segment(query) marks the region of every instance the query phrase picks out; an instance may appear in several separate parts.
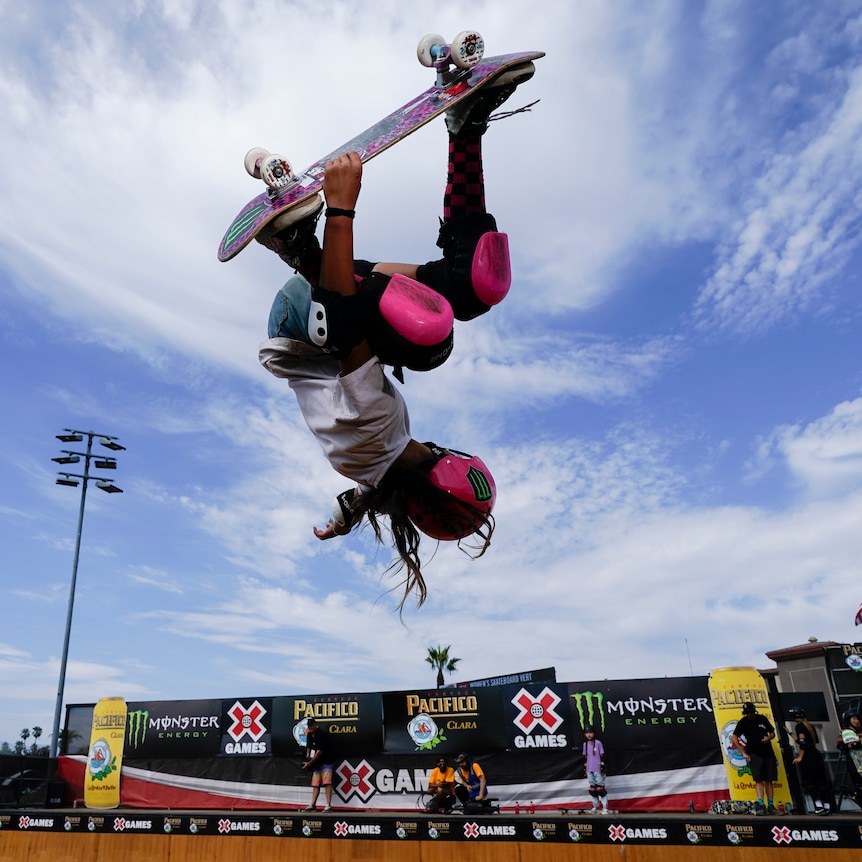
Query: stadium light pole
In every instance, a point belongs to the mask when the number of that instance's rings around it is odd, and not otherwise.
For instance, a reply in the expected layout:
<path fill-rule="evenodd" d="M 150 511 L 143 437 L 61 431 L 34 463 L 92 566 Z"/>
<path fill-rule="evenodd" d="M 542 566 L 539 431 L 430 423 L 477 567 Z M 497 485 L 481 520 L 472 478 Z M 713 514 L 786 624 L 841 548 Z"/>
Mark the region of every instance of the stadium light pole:
<path fill-rule="evenodd" d="M 90 473 L 91 461 L 94 468 L 114 470 L 118 464 L 114 456 L 103 456 L 92 452 L 94 438 L 98 438 L 100 445 L 115 452 L 124 451 L 125 447 L 119 444 L 116 437 L 89 431 L 81 431 L 66 428 L 63 434 L 56 435 L 58 440 L 65 443 L 82 443 L 86 437 L 86 452 L 78 452 L 64 449 L 61 456 L 51 459 L 56 463 L 64 465 L 79 464 L 83 458 L 83 473 L 59 472 L 55 484 L 73 487 L 81 486 L 81 493 L 70 590 L 68 604 L 59 680 L 51 740 L 51 755 L 56 758 L 59 754 L 59 733 L 74 604 L 84 514 L 88 484 L 92 479 L 98 488 L 108 493 L 122 493 L 122 489 L 109 480 L 94 475 Z"/>

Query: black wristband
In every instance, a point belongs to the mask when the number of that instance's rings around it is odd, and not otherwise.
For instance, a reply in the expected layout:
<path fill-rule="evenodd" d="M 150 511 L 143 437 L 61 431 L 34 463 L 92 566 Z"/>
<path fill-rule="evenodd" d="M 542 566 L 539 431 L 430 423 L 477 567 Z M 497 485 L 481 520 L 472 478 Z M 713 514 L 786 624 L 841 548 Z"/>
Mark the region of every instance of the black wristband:
<path fill-rule="evenodd" d="M 344 216 L 353 219 L 355 216 L 355 210 L 350 210 L 333 207 L 328 207 L 325 211 L 325 217 L 328 218 L 335 216 Z"/>

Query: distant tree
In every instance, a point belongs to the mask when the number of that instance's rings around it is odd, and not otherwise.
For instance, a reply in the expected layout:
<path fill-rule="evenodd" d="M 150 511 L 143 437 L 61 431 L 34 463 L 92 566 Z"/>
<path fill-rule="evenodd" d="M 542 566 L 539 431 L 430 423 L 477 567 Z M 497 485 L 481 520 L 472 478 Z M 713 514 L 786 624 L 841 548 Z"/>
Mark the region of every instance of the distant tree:
<path fill-rule="evenodd" d="M 59 751 L 65 754 L 86 753 L 86 750 L 79 752 L 73 751 L 74 743 L 82 738 L 79 732 L 72 730 L 67 731 L 62 728 L 59 732 Z"/>
<path fill-rule="evenodd" d="M 13 749 L 6 740 L 0 744 L 0 756 L 6 755 L 10 755 L 46 757 L 50 756 L 49 746 L 45 745 L 39 745 L 39 739 L 43 736 L 44 730 L 38 726 L 34 726 L 32 731 L 28 728 L 24 728 L 20 733 L 20 737 L 15 743 Z M 28 748 L 27 741 L 32 737 L 33 741 Z"/>
<path fill-rule="evenodd" d="M 428 647 L 428 654 L 425 659 L 437 672 L 436 687 L 441 688 L 444 684 L 444 671 L 450 673 L 455 670 L 460 658 L 450 657 L 449 652 L 451 647 L 448 645 L 444 647 L 439 645 L 436 647 Z"/>

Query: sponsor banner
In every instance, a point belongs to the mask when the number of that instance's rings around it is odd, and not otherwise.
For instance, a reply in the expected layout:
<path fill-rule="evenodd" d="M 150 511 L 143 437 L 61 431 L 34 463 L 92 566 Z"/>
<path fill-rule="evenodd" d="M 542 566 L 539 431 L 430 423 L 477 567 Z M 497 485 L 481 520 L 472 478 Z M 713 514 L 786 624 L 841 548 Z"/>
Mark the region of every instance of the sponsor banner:
<path fill-rule="evenodd" d="M 475 753 L 504 748 L 506 744 L 502 719 L 501 688 L 451 688 L 383 693 L 382 697 L 385 729 L 385 749 L 387 753 L 433 753 L 454 754 L 461 751 Z"/>
<path fill-rule="evenodd" d="M 613 793 L 613 776 L 664 772 L 670 777 L 675 771 L 721 764 L 721 754 L 716 745 L 712 710 L 706 676 L 571 683 L 567 685 L 573 730 L 572 746 L 582 758 L 583 727 L 592 726 L 605 747 L 609 792 Z"/>
<path fill-rule="evenodd" d="M 120 800 L 120 772 L 122 764 L 127 714 L 126 702 L 121 698 L 112 697 L 99 699 L 93 711 L 89 749 L 84 784 L 84 800 L 86 807 L 97 809 L 109 809 L 118 807 Z"/>
<path fill-rule="evenodd" d="M 339 694 L 278 697 L 272 700 L 272 728 L 274 753 L 278 756 L 293 756 L 305 749 L 305 730 L 308 719 L 313 718 L 329 732 L 334 748 L 338 752 L 361 751 L 373 754 L 381 751 L 383 747 L 383 705 L 380 693 L 366 694 Z"/>
<path fill-rule="evenodd" d="M 779 751 L 778 724 L 772 712 L 766 684 L 759 672 L 751 667 L 734 667 L 713 670 L 709 678 L 709 691 L 714 710 L 714 726 L 717 733 L 727 775 L 731 800 L 757 800 L 756 786 L 751 774 L 751 770 L 743 755 L 731 742 L 731 737 L 742 716 L 743 703 L 750 702 L 755 705 L 757 712 L 765 716 L 776 730 L 776 737 L 771 744 L 778 763 L 778 779 L 773 783 L 775 804 L 792 802 L 785 766 Z"/>
<path fill-rule="evenodd" d="M 481 817 L 365 814 L 358 816 L 336 811 L 330 814 L 297 812 L 263 815 L 248 815 L 232 812 L 182 814 L 116 812 L 108 814 L 47 812 L 35 810 L 0 814 L 0 832 L 90 833 L 124 835 L 205 836 L 228 839 L 235 836 L 309 840 L 317 838 L 351 841 L 356 839 L 445 842 L 506 842 L 564 844 L 681 846 L 696 844 L 715 847 L 804 848 L 859 848 L 862 830 L 858 823 L 837 819 L 815 821 L 786 818 L 726 818 L 714 816 L 682 818 L 597 816 L 575 811 L 563 816 L 485 816 Z"/>
<path fill-rule="evenodd" d="M 540 683 L 556 683 L 556 671 L 554 667 L 484 678 L 467 682 L 459 682 L 454 685 L 458 687 L 465 687 L 476 688 L 512 685 L 516 684 L 520 685 Z"/>
<path fill-rule="evenodd" d="M 185 700 L 183 701 L 135 702 L 129 704 L 126 728 L 125 753 L 127 758 L 181 758 L 214 756 L 220 753 L 222 706 L 221 700 Z"/>
<path fill-rule="evenodd" d="M 678 678 L 641 679 L 568 684 L 568 692 L 576 731 L 580 733 L 585 726 L 592 725 L 607 749 L 675 749 L 715 747 L 712 712 L 706 677 L 682 677 Z"/>
<path fill-rule="evenodd" d="M 862 643 L 843 644 L 823 648 L 826 655 L 826 663 L 832 679 L 832 685 L 835 695 L 839 698 L 852 698 L 862 696 Z"/>
<path fill-rule="evenodd" d="M 569 748 L 575 744 L 572 731 L 570 699 L 568 689 L 565 685 L 532 684 L 504 687 L 502 696 L 507 740 L 506 744 L 508 749 Z M 576 743 L 580 745 L 580 734 Z"/>
<path fill-rule="evenodd" d="M 272 698 L 260 698 L 256 699 L 243 699 L 222 701 L 220 754 L 229 757 L 269 757 L 272 753 Z"/>

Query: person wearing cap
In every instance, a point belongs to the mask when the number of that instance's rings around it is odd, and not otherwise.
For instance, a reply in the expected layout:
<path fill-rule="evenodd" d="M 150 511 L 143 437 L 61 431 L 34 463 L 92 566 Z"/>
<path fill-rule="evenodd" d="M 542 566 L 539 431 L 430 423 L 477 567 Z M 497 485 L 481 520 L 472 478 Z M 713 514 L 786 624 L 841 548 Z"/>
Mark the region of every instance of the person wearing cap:
<path fill-rule="evenodd" d="M 792 763 L 798 767 L 800 780 L 803 789 L 810 797 L 814 806 L 814 813 L 818 815 L 829 815 L 831 810 L 832 788 L 823 756 L 817 746 L 819 740 L 817 732 L 805 716 L 804 710 L 800 707 L 791 707 L 788 711 L 788 715 L 795 723 L 795 728 L 791 735 L 799 749 Z"/>
<path fill-rule="evenodd" d="M 449 766 L 445 757 L 441 756 L 429 777 L 429 792 L 432 796 L 426 805 L 427 812 L 448 812 L 456 802 L 454 792 L 455 772 L 453 767 Z"/>
<path fill-rule="evenodd" d="M 862 809 L 862 717 L 857 707 L 845 711 L 842 716 L 843 730 L 837 742 L 836 747 L 845 757 L 848 768 L 848 775 L 853 788 L 850 798 Z"/>
<path fill-rule="evenodd" d="M 775 729 L 766 717 L 759 713 L 753 702 L 746 702 L 742 708 L 742 717 L 737 723 L 731 737 L 731 744 L 742 753 L 749 768 L 756 787 L 757 801 L 755 808 L 755 815 L 777 814 L 774 804 L 773 793 L 773 782 L 778 778 L 778 760 L 771 741 L 775 738 Z"/>
<path fill-rule="evenodd" d="M 460 753 L 456 759 L 456 768 L 454 773 L 455 787 L 455 794 L 462 805 L 475 801 L 481 801 L 487 798 L 487 786 L 485 774 L 481 766 L 471 761 L 466 753 Z"/>
<path fill-rule="evenodd" d="M 334 759 L 331 741 L 328 731 L 319 725 L 314 718 L 309 718 L 306 727 L 306 751 L 305 758 L 301 769 L 312 772 L 312 796 L 310 805 L 304 811 L 316 811 L 321 785 L 325 788 L 325 806 L 322 811 L 329 812 L 332 807 L 332 779 L 334 767 Z"/>
<path fill-rule="evenodd" d="M 596 738 L 594 727 L 588 725 L 583 728 L 585 739 L 582 748 L 582 752 L 585 759 L 585 772 L 589 786 L 588 791 L 592 799 L 592 811 L 608 814 L 608 808 L 606 782 L 605 750 L 601 741 Z"/>

